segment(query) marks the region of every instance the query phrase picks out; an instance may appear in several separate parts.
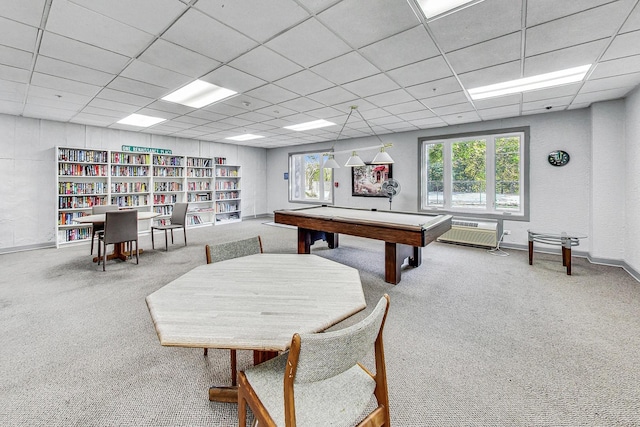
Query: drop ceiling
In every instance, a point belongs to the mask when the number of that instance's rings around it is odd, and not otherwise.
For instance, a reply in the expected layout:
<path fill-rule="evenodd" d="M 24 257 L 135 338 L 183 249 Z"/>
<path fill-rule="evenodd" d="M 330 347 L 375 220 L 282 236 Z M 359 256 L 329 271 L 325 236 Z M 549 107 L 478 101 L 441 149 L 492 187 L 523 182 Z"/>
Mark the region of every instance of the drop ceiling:
<path fill-rule="evenodd" d="M 0 113 L 192 139 L 269 148 L 335 140 L 353 104 L 368 122 L 353 114 L 339 137 L 348 138 L 371 135 L 370 126 L 377 135 L 587 107 L 595 102 L 623 98 L 640 83 L 640 0 L 592 0 L 570 1 L 546 0 L 487 0 L 432 21 L 427 21 L 415 0 L 135 0 L 5 0 L 0 11 Z M 587 64 L 593 64 L 583 82 L 558 87 L 472 102 L 468 89 Z M 198 78 L 238 92 L 235 97 L 198 109 L 164 101 L 160 98 Z M 144 129 L 115 123 L 133 113 L 165 118 L 163 123 Z M 320 119 L 330 120 L 337 125 L 300 133 L 282 127 Z M 257 134 L 265 138 L 241 142 L 224 139 L 246 133 Z"/>

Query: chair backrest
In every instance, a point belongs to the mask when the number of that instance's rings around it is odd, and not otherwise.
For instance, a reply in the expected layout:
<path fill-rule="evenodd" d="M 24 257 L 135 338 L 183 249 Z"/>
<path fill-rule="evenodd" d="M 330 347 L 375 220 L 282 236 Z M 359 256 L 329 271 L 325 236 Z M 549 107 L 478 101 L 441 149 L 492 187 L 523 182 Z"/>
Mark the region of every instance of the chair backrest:
<path fill-rule="evenodd" d="M 388 295 L 381 298 L 372 312 L 362 320 L 352 326 L 339 330 L 320 333 L 304 334 L 299 334 L 300 348 L 295 373 L 294 384 L 320 381 L 340 374 L 354 367 L 360 361 L 374 348 L 374 344 L 378 340 L 382 341 L 382 331 L 388 310 Z"/>
<path fill-rule="evenodd" d="M 172 214 L 170 220 L 171 224 L 180 225 L 186 225 L 186 216 L 188 208 L 188 203 L 175 203 L 173 207 Z"/>
<path fill-rule="evenodd" d="M 137 210 L 132 209 L 127 210 L 109 211 L 105 212 L 106 218 L 105 224 L 104 239 L 105 244 L 124 242 L 135 240 L 137 240 L 138 232 Z"/>
<path fill-rule="evenodd" d="M 205 248 L 207 264 L 223 261 L 229 259 L 261 253 L 263 252 L 261 238 L 260 236 L 257 236 L 249 238 L 231 242 L 213 245 L 206 245 Z"/>
<path fill-rule="evenodd" d="M 118 210 L 120 208 L 116 205 L 96 205 L 92 207 L 92 214 L 103 214 L 107 212 L 108 211 Z"/>

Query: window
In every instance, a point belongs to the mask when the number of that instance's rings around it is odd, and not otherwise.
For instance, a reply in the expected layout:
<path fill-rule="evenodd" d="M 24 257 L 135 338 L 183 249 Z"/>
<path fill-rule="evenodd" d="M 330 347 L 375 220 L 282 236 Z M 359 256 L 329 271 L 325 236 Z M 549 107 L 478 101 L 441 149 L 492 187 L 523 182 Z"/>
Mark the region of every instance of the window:
<path fill-rule="evenodd" d="M 324 153 L 300 153 L 289 155 L 289 201 L 294 202 L 329 203 L 333 203 L 333 170 L 330 168 L 321 168 L 327 159 L 327 157 Z"/>
<path fill-rule="evenodd" d="M 528 218 L 528 192 L 526 186 L 528 182 L 528 128 L 513 130 L 503 130 L 488 132 L 481 134 L 466 134 L 462 135 L 420 139 L 421 149 L 421 211 L 442 210 L 457 213 L 469 213 L 492 217 L 501 217 L 507 215 Z"/>

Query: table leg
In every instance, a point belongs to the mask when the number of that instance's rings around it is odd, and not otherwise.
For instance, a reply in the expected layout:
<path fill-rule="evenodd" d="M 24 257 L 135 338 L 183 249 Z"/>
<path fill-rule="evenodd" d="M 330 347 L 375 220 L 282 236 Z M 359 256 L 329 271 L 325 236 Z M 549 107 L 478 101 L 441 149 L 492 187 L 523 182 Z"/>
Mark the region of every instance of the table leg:
<path fill-rule="evenodd" d="M 130 255 L 134 255 L 136 251 L 127 251 L 125 248 L 125 243 L 118 243 L 114 244 L 114 248 L 113 252 L 107 255 L 107 260 L 118 259 L 122 259 L 120 260 L 125 261 Z M 98 262 L 98 256 L 93 257 L 93 262 Z M 139 249 L 138 251 L 139 255 L 143 253 L 143 249 Z"/>
<path fill-rule="evenodd" d="M 421 264 L 421 248 L 397 243 L 385 242 L 385 281 L 388 283 L 396 284 L 400 282 L 401 278 L 401 269 L 404 259 L 409 258 L 409 265 L 416 267 Z"/>
<path fill-rule="evenodd" d="M 310 254 L 310 247 L 312 243 L 311 240 L 312 230 L 307 229 L 298 227 L 298 254 Z"/>
<path fill-rule="evenodd" d="M 529 240 L 528 244 L 528 248 L 529 254 L 528 252 L 529 258 L 529 265 L 532 265 L 533 263 L 533 240 Z"/>
<path fill-rule="evenodd" d="M 562 242 L 562 250 L 563 266 L 565 266 L 567 270 L 567 275 L 571 275 L 571 240 L 567 239 L 563 239 Z"/>
<path fill-rule="evenodd" d="M 235 368 L 236 364 L 236 352 L 232 351 L 231 361 L 232 365 L 232 386 L 213 386 L 209 388 L 209 400 L 212 401 L 228 403 L 237 403 L 238 397 L 237 381 L 236 380 L 237 372 Z M 254 365 L 267 361 L 277 356 L 279 352 L 273 351 L 266 351 L 254 350 Z"/>

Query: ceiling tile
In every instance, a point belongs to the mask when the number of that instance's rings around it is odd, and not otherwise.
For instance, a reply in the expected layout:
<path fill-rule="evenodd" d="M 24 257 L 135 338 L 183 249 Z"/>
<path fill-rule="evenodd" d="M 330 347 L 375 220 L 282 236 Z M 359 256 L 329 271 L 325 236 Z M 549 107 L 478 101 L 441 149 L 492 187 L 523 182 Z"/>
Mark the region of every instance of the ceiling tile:
<path fill-rule="evenodd" d="M 594 7 L 600 6 L 612 0 L 591 0 L 571 1 L 559 2 L 556 0 L 536 0 L 527 2 L 527 7 L 526 26 L 531 27 L 549 21 L 575 14 Z"/>
<path fill-rule="evenodd" d="M 432 97 L 428 99 L 421 100 L 423 104 L 427 106 L 432 109 L 452 105 L 458 105 L 469 102 L 463 91 L 452 93 L 443 95 L 437 96 Z"/>
<path fill-rule="evenodd" d="M 202 77 L 201 80 L 223 87 L 233 90 L 239 93 L 247 91 L 266 84 L 264 80 L 258 78 L 228 66 L 222 66 Z"/>
<path fill-rule="evenodd" d="M 498 64 L 505 63 L 520 59 L 521 55 L 521 31 L 510 34 L 448 53 L 446 56 L 450 63 L 457 73 L 463 73 L 479 69 Z"/>
<path fill-rule="evenodd" d="M 367 97 L 367 100 L 373 104 L 379 107 L 385 107 L 408 102 L 414 101 L 414 98 L 403 89 L 399 89 Z"/>
<path fill-rule="evenodd" d="M 161 98 L 170 92 L 165 88 L 146 83 L 147 82 L 138 81 L 123 77 L 117 77 L 106 87 L 119 91 L 128 92 L 133 94 L 156 99 Z"/>
<path fill-rule="evenodd" d="M 300 95 L 307 95 L 307 94 L 324 90 L 333 86 L 332 83 L 312 72 L 304 69 L 303 71 L 276 81 L 275 84 Z"/>
<path fill-rule="evenodd" d="M 31 85 L 61 90 L 67 92 L 94 97 L 102 88 L 98 86 L 58 77 L 35 72 L 34 72 L 31 79 Z"/>
<path fill-rule="evenodd" d="M 196 8 L 261 43 L 297 24 L 309 16 L 306 11 L 292 0 L 271 0 L 267 2 L 260 0 L 236 0 L 231 2 L 223 0 L 211 0 L 209 1 L 200 1 L 195 4 Z"/>
<path fill-rule="evenodd" d="M 220 65 L 220 62 L 178 45 L 162 39 L 158 39 L 141 54 L 138 59 L 144 62 L 194 78 L 198 78 L 216 68 Z"/>
<path fill-rule="evenodd" d="M 14 21 L 26 24 L 33 27 L 37 27 L 40 25 L 45 6 L 46 0 L 21 0 L 19 1 L 14 1 L 4 2 L 2 6 L 3 10 L 2 15 Z"/>
<path fill-rule="evenodd" d="M 603 39 L 566 48 L 525 58 L 524 69 L 524 76 L 527 77 L 561 70 L 574 67 L 595 63 L 598 58 L 606 46 L 608 41 Z"/>
<path fill-rule="evenodd" d="M 640 72 L 640 54 L 637 55 L 601 62 L 597 66 L 589 78 L 594 80 L 611 76 Z"/>
<path fill-rule="evenodd" d="M 399 85 L 384 74 L 379 74 L 374 76 L 369 77 L 353 82 L 348 83 L 343 86 L 346 89 L 356 94 L 361 97 L 365 97 L 385 92 L 399 88 Z"/>
<path fill-rule="evenodd" d="M 506 118 L 520 115 L 520 104 L 514 104 L 512 105 L 508 105 L 497 107 L 479 110 L 478 111 L 479 116 L 484 120 L 492 120 L 500 118 Z"/>
<path fill-rule="evenodd" d="M 172 0 L 138 0 L 134 1 L 126 0 L 111 0 L 107 1 L 99 0 L 69 0 L 72 2 L 86 8 L 135 28 L 137 28 L 150 34 L 158 35 L 167 27 L 168 23 L 173 21 L 181 15 L 187 7 L 185 4 Z"/>
<path fill-rule="evenodd" d="M 400 115 L 413 112 L 424 110 L 424 105 L 418 101 L 414 100 L 410 101 L 387 106 L 383 108 L 390 113 L 396 115 Z M 401 119 L 405 120 L 404 117 Z"/>
<path fill-rule="evenodd" d="M 522 96 L 523 102 L 531 102 L 539 100 L 546 100 L 556 98 L 571 96 L 575 96 L 582 85 L 581 83 L 576 83 L 567 85 L 544 89 L 537 90 L 523 93 Z"/>
<path fill-rule="evenodd" d="M 366 58 L 383 71 L 399 67 L 438 55 L 439 51 L 423 26 L 419 25 L 410 29 L 367 46 L 360 49 L 360 51 Z"/>
<path fill-rule="evenodd" d="M 636 2 L 635 7 L 622 27 L 619 33 L 625 33 L 627 32 L 640 30 L 640 8 Z"/>
<path fill-rule="evenodd" d="M 638 54 L 639 52 L 638 46 L 640 46 L 640 31 L 631 32 L 619 35 L 614 39 L 602 58 L 603 61 Z"/>
<path fill-rule="evenodd" d="M 428 81 L 437 80 L 452 76 L 452 72 L 448 65 L 442 56 L 439 56 L 389 71 L 388 74 L 392 79 L 402 86 L 411 86 Z"/>
<path fill-rule="evenodd" d="M 272 82 L 274 81 L 302 70 L 302 67 L 287 59 L 283 56 L 263 46 L 260 46 L 230 62 L 229 65 L 266 81 Z"/>
<path fill-rule="evenodd" d="M 154 101 L 154 98 L 147 97 L 134 94 L 128 92 L 105 88 L 97 95 L 97 99 L 98 98 L 109 100 L 126 104 L 134 105 L 140 107 L 145 106 L 149 104 Z"/>
<path fill-rule="evenodd" d="M 115 76 L 115 75 L 66 62 L 50 58 L 43 55 L 39 55 L 35 65 L 34 71 L 50 75 L 82 82 L 98 86 L 106 86 Z"/>
<path fill-rule="evenodd" d="M 313 67 L 312 71 L 332 82 L 338 84 L 342 84 L 376 74 L 381 71 L 356 52 L 356 50 Z"/>
<path fill-rule="evenodd" d="M 591 92 L 602 91 L 621 88 L 626 88 L 630 89 L 640 84 L 640 72 L 626 74 L 587 81 L 580 90 L 580 94 Z"/>
<path fill-rule="evenodd" d="M 108 73 L 117 74 L 123 69 L 130 60 L 127 56 L 122 55 L 65 37 L 60 36 L 56 34 L 45 32 L 42 39 L 39 53 L 49 57 L 84 66 L 91 69 L 100 70 Z"/>
<path fill-rule="evenodd" d="M 135 57 L 145 49 L 152 41 L 153 37 L 149 34 L 98 13 L 89 10 L 65 0 L 58 0 L 53 2 L 47 19 L 46 30 L 73 39 L 77 40 L 121 54 L 131 57 Z"/>
<path fill-rule="evenodd" d="M 278 103 L 286 101 L 297 97 L 298 95 L 292 92 L 280 87 L 273 84 L 269 84 L 247 92 L 246 94 L 253 97 L 266 101 L 270 101 L 274 103 Z"/>
<path fill-rule="evenodd" d="M 624 9 L 618 1 L 606 5 L 530 28 L 526 29 L 526 55 L 530 56 L 596 40 L 610 37 L 618 26 L 622 25 Z M 602 16 L 607 16 L 606 20 L 602 20 Z"/>
<path fill-rule="evenodd" d="M 30 79 L 30 72 L 24 69 L 0 65 L 0 79 L 21 83 L 29 83 Z"/>
<path fill-rule="evenodd" d="M 30 52 L 6 46 L 0 45 L 0 63 L 8 66 L 25 69 L 26 70 L 30 69 L 32 61 L 33 56 Z"/>
<path fill-rule="evenodd" d="M 162 35 L 162 38 L 191 50 L 195 51 L 221 62 L 227 62 L 237 57 L 255 47 L 257 43 L 233 29 L 224 25 L 194 9 L 190 9 Z"/>
<path fill-rule="evenodd" d="M 193 79 L 187 76 L 162 68 L 138 60 L 134 60 L 122 71 L 121 76 L 135 80 L 142 81 L 161 87 L 172 90 L 179 88 L 193 80 Z"/>
<path fill-rule="evenodd" d="M 36 44 L 38 29 L 34 27 L 7 19 L 0 17 L 0 40 L 2 40 L 2 45 L 26 51 L 32 51 Z"/>
<path fill-rule="evenodd" d="M 344 0 L 319 14 L 318 18 L 328 27 L 332 29 L 352 46 L 358 48 L 375 42 L 413 27 L 419 22 L 413 11 L 406 0 Z"/>
<path fill-rule="evenodd" d="M 288 58 L 296 63 L 305 67 L 310 67 L 335 57 L 345 54 L 350 50 L 349 46 L 325 27 L 315 18 L 311 18 L 290 30 L 267 42 L 266 46 Z"/>
<path fill-rule="evenodd" d="M 600 91 L 591 92 L 585 93 L 581 93 L 577 95 L 574 101 L 577 104 L 590 104 L 594 102 L 604 101 L 605 100 L 618 99 L 623 97 L 631 90 L 628 88 L 617 88 L 615 89 L 611 89 Z"/>
<path fill-rule="evenodd" d="M 520 61 L 515 61 L 513 62 L 499 65 L 459 75 L 460 80 L 466 89 L 471 89 L 477 87 L 508 81 L 521 78 Z"/>
<path fill-rule="evenodd" d="M 282 102 L 278 105 L 295 111 L 304 112 L 308 112 L 323 107 L 320 103 L 304 97 L 300 97 L 287 101 Z"/>
<path fill-rule="evenodd" d="M 435 40 L 446 53 L 465 47 L 518 31 L 521 27 L 522 2 L 511 0 L 492 0 L 481 2 L 472 6 L 433 21 L 428 24 L 434 34 Z M 499 25 L 488 24 L 496 21 L 496 17 L 499 17 Z"/>
<path fill-rule="evenodd" d="M 337 103 L 340 103 L 355 99 L 356 95 L 348 91 L 341 87 L 336 86 L 322 91 L 311 94 L 307 97 L 325 105 L 333 105 Z"/>
<path fill-rule="evenodd" d="M 424 99 L 449 93 L 460 91 L 462 88 L 455 77 L 447 77 L 447 78 L 436 80 L 407 87 L 406 90 L 417 99 Z"/>

